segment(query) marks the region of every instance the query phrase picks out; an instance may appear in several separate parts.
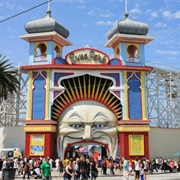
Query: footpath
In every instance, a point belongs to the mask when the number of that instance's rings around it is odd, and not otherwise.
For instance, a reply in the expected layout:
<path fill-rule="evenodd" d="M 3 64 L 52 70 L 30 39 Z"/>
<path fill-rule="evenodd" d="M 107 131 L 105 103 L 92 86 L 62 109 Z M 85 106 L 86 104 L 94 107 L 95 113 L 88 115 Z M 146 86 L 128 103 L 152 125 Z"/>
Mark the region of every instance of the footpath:
<path fill-rule="evenodd" d="M 148 174 L 147 176 L 147 180 L 180 180 L 180 172 L 176 173 L 168 173 L 170 172 L 164 173 L 159 172 L 155 172 L 151 174 Z M 123 179 L 122 175 L 116 175 L 118 174 L 117 171 L 115 175 L 108 175 L 110 174 L 105 175 L 101 174 L 99 170 L 99 173 L 97 179 L 98 180 L 123 180 Z M 58 172 L 54 169 L 53 168 L 52 175 L 52 180 L 63 180 L 63 177 L 59 177 L 59 172 Z M 22 175 L 16 175 L 15 179 L 22 179 Z M 129 179 L 130 180 L 134 180 L 134 176 L 130 176 Z M 32 177 L 30 177 L 30 179 L 35 179 Z"/>

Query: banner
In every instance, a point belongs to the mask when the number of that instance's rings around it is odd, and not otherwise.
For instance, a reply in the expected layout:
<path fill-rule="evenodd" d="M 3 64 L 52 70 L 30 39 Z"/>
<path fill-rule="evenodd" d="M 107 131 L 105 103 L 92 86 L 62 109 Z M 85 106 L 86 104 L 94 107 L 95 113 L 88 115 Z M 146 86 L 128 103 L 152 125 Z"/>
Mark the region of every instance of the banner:
<path fill-rule="evenodd" d="M 144 135 L 129 135 L 129 155 L 144 155 Z"/>
<path fill-rule="evenodd" d="M 30 155 L 33 156 L 44 156 L 44 152 L 45 136 L 43 135 L 31 135 L 30 140 Z"/>

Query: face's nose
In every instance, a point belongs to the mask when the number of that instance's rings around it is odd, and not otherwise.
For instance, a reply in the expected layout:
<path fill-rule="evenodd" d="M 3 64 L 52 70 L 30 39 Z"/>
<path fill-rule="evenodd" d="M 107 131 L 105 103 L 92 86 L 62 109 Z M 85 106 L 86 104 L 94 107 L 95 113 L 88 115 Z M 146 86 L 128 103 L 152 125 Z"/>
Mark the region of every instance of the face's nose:
<path fill-rule="evenodd" d="M 91 140 L 92 138 L 91 125 L 85 125 L 83 139 L 86 140 Z"/>

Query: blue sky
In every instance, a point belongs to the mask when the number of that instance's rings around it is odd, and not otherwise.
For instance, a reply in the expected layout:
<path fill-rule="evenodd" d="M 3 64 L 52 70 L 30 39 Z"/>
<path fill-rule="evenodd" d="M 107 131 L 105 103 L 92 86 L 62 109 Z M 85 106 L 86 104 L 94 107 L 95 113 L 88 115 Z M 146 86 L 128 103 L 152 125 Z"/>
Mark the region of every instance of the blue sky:
<path fill-rule="evenodd" d="M 104 46 L 108 40 L 106 34 L 119 20 L 124 20 L 125 6 L 125 0 L 53 0 L 50 4 L 51 16 L 62 25 L 66 27 L 70 32 L 68 39 L 74 45 L 70 47 L 64 47 L 63 52 L 64 57 L 69 51 L 84 47 L 88 45 L 93 48 L 100 50 L 106 53 L 110 56 L 112 56 L 113 52 L 111 48 L 105 48 Z M 145 46 L 145 58 L 147 62 L 155 63 L 159 63 L 162 67 L 169 66 L 180 68 L 180 0 L 128 0 L 128 11 L 130 15 L 129 18 L 133 20 L 146 23 L 149 27 L 149 31 L 148 35 L 153 37 L 155 39 Z M 23 65 L 28 64 L 29 48 L 29 43 L 19 38 L 20 35 L 27 34 L 24 28 L 25 23 L 38 18 L 42 18 L 45 16 L 48 5 L 46 4 L 42 6 L 27 12 L 16 17 L 0 23 L 0 35 L 1 39 L 0 48 L 0 52 L 4 57 L 5 55 L 16 68 L 18 64 Z M 47 1 L 48 0 L 0 0 L 0 21 L 1 21 Z"/>

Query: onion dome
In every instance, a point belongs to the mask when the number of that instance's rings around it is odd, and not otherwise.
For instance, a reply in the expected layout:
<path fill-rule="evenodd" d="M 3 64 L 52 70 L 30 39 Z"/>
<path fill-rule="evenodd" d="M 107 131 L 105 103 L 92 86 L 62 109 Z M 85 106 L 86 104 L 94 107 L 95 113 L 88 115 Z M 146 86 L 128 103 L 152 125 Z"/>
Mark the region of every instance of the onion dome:
<path fill-rule="evenodd" d="M 120 21 L 116 24 L 115 25 L 107 34 L 107 38 L 110 39 L 116 34 L 123 34 L 140 35 L 146 35 L 148 32 L 148 25 L 144 23 L 133 21 L 128 18 L 128 13 L 126 13 L 125 16 L 126 17 L 125 20 Z"/>
<path fill-rule="evenodd" d="M 50 16 L 51 11 L 47 11 L 47 13 L 45 17 L 43 18 L 38 19 L 31 21 L 30 21 L 25 24 L 25 28 L 27 32 L 31 34 L 31 33 L 35 33 L 50 32 L 54 31 L 57 32 L 57 33 L 65 38 L 67 38 L 69 35 L 69 31 L 64 27 L 62 25 L 55 21 L 55 19 L 51 18 L 51 14 Z"/>

